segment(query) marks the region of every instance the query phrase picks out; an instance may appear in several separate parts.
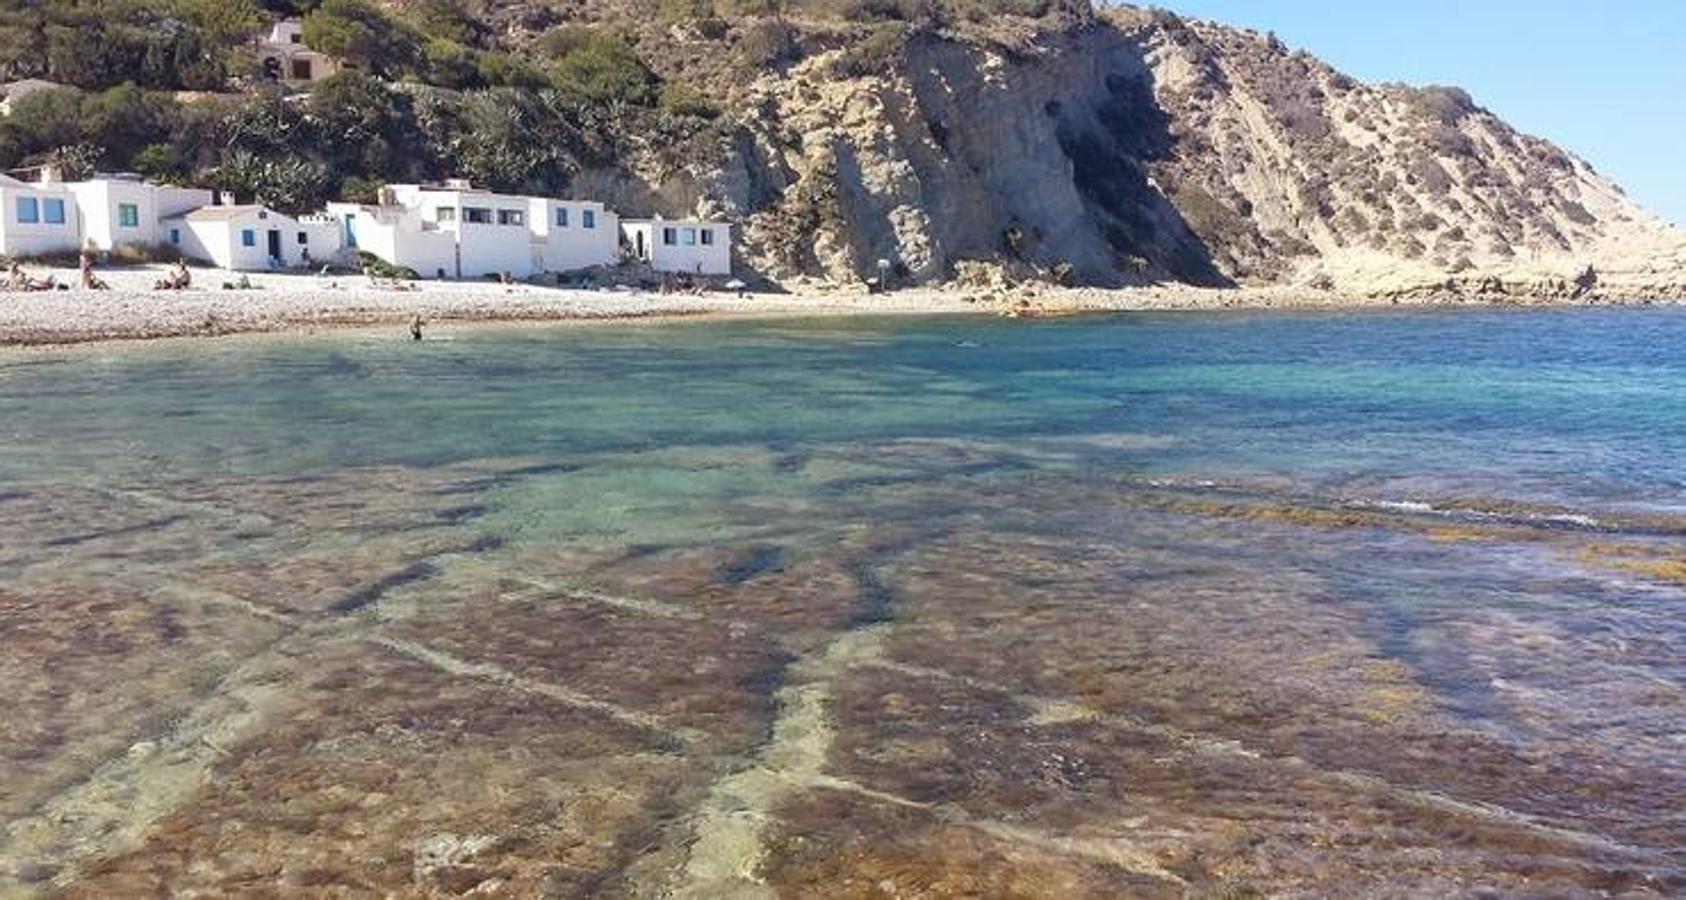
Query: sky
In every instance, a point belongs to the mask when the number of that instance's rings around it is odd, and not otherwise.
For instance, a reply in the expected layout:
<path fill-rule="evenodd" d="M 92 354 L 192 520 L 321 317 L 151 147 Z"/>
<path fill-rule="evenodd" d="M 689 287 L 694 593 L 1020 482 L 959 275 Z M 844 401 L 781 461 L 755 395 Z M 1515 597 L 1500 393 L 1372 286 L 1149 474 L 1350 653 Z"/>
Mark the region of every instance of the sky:
<path fill-rule="evenodd" d="M 1306 50 L 1361 80 L 1454 85 L 1467 89 L 1479 103 L 1523 131 L 1544 137 L 1583 157 L 1650 210 L 1686 225 L 1686 0 L 1296 0 L 1136 0 L 1187 15 L 1273 32 L 1289 47 Z"/>

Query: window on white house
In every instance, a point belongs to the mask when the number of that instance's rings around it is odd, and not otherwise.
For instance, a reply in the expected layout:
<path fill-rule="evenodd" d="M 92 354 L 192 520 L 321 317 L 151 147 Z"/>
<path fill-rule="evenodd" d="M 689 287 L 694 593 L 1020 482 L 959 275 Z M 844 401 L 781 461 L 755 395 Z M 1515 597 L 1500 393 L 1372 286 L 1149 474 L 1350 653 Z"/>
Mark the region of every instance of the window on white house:
<path fill-rule="evenodd" d="M 18 223 L 31 224 L 39 222 L 39 203 L 36 198 L 28 197 L 20 197 L 17 201 L 17 219 Z"/>
<path fill-rule="evenodd" d="M 300 33 L 290 33 L 288 36 L 289 43 L 294 44 L 302 43 L 300 42 L 302 37 Z"/>
<path fill-rule="evenodd" d="M 454 222 L 456 219 L 456 209 L 453 207 L 438 207 L 435 211 L 436 221 L 441 222 Z"/>
<path fill-rule="evenodd" d="M 505 225 L 519 226 L 524 225 L 524 212 L 513 210 L 498 210 L 498 224 Z"/>
<path fill-rule="evenodd" d="M 312 78 L 312 66 L 309 60 L 300 59 L 292 60 L 292 76 L 294 80 L 300 80 L 307 81 Z"/>
<path fill-rule="evenodd" d="M 304 231 L 299 231 L 297 234 L 297 244 L 304 245 L 308 244 L 308 234 Z"/>
<path fill-rule="evenodd" d="M 569 227 L 569 210 L 565 207 L 559 207 L 556 212 L 556 225 L 563 228 Z"/>
<path fill-rule="evenodd" d="M 43 217 L 45 222 L 51 224 L 65 224 L 66 220 L 65 205 L 63 199 L 46 199 L 43 203 Z"/>
<path fill-rule="evenodd" d="M 670 227 L 665 227 L 663 230 L 663 244 L 669 246 L 673 246 L 677 244 L 677 229 Z"/>
<path fill-rule="evenodd" d="M 492 223 L 492 210 L 485 208 L 478 208 L 468 207 L 463 210 L 465 221 L 470 223 L 487 224 Z"/>
<path fill-rule="evenodd" d="M 247 247 L 256 247 L 255 235 L 255 231 L 251 229 L 244 229 L 241 233 L 241 238 L 242 246 Z"/>
<path fill-rule="evenodd" d="M 700 241 L 703 246 L 712 246 L 714 242 L 713 239 L 714 235 L 712 229 L 708 228 L 700 229 Z"/>
<path fill-rule="evenodd" d="M 119 205 L 118 209 L 119 227 L 134 228 L 139 226 L 139 222 L 138 205 L 126 203 Z"/>
<path fill-rule="evenodd" d="M 591 209 L 582 210 L 582 227 L 586 229 L 595 229 L 595 212 Z"/>
<path fill-rule="evenodd" d="M 687 227 L 682 230 L 682 241 L 685 246 L 695 246 L 697 242 L 697 236 L 696 229 Z"/>
<path fill-rule="evenodd" d="M 171 228 L 169 232 L 169 239 L 171 244 L 178 245 L 181 243 L 181 237 L 180 230 L 176 228 Z"/>

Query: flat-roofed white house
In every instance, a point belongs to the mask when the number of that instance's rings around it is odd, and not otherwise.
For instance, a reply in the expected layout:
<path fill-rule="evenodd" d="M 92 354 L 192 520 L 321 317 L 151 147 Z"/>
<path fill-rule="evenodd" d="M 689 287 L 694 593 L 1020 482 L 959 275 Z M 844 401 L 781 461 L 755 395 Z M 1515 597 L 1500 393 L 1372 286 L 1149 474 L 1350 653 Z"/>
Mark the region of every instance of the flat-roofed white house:
<path fill-rule="evenodd" d="M 337 220 L 322 216 L 295 218 L 260 205 L 230 205 L 226 206 L 205 206 L 162 219 L 158 225 L 166 236 L 166 242 L 178 248 L 184 256 L 209 261 L 221 268 L 236 271 L 261 271 L 274 268 L 308 266 L 336 258 L 341 248 L 340 224 Z"/>
<path fill-rule="evenodd" d="M 301 19 L 285 19 L 275 23 L 267 34 L 256 41 L 256 52 L 262 75 L 266 80 L 292 84 L 306 84 L 327 78 L 341 70 L 342 64 L 332 56 L 310 49 L 303 41 Z"/>
<path fill-rule="evenodd" d="M 60 183 L 28 183 L 0 174 L 0 255 L 14 257 L 76 251 L 80 245 L 80 232 L 75 195 Z"/>
<path fill-rule="evenodd" d="M 617 218 L 599 203 L 503 194 L 477 189 L 460 180 L 439 185 L 392 185 L 382 190 L 379 205 L 329 204 L 329 214 L 342 222 L 344 244 L 431 278 L 476 278 L 507 273 L 518 279 L 549 271 L 566 271 L 618 261 Z"/>
<path fill-rule="evenodd" d="M 634 257 L 648 263 L 656 271 L 677 274 L 726 275 L 731 273 L 731 227 L 729 223 L 691 219 L 657 219 L 622 219 L 621 229 Z"/>
<path fill-rule="evenodd" d="M 97 250 L 108 251 L 125 246 L 155 246 L 166 242 L 166 234 L 161 228 L 160 220 L 214 204 L 217 196 L 212 190 L 177 187 L 146 182 L 136 175 L 100 175 L 87 181 L 69 182 L 63 185 L 75 195 L 81 222 L 81 244 Z"/>
<path fill-rule="evenodd" d="M 541 270 L 553 272 L 567 272 L 599 266 L 613 265 L 619 262 L 620 231 L 618 215 L 599 202 L 540 198 L 532 198 L 532 227 L 539 245 Z"/>

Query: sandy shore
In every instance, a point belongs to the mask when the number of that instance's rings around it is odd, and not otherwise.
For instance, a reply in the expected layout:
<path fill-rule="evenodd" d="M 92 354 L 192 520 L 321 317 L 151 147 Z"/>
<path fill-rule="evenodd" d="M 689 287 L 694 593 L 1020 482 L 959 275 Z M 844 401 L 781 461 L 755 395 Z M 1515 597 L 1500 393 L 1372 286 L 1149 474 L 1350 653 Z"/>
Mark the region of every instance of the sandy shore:
<path fill-rule="evenodd" d="M 178 293 L 149 290 L 163 269 L 135 268 L 100 272 L 112 291 L 0 292 L 0 345 L 24 346 L 353 327 L 404 327 L 418 315 L 431 325 L 466 323 L 613 320 L 692 317 L 908 314 L 994 314 L 1055 315 L 1094 311 L 1268 309 L 1521 304 L 1513 298 L 1357 296 L 1281 287 L 1218 290 L 1171 286 L 1118 290 L 1038 288 L 921 288 L 879 295 L 833 290 L 806 290 L 777 294 L 662 294 L 621 289 L 585 290 L 475 282 L 420 282 L 408 291 L 376 286 L 361 276 L 327 277 L 287 274 L 250 275 L 251 289 L 226 289 L 242 276 L 213 270 L 195 270 L 195 287 Z M 74 271 L 53 271 L 61 283 L 75 283 Z"/>

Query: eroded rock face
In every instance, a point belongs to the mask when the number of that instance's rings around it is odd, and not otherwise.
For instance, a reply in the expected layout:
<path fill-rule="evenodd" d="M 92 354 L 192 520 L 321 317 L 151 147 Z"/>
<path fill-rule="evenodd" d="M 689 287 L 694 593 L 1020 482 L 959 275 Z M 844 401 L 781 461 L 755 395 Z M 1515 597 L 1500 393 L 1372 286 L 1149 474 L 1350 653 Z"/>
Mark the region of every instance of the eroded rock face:
<path fill-rule="evenodd" d="M 778 279 L 812 277 L 844 282 L 878 274 L 881 259 L 908 282 L 949 281 L 963 263 L 989 261 L 1022 278 L 1066 277 L 1095 286 L 1174 281 L 1204 285 L 1289 283 L 1370 294 L 1458 288 L 1489 278 L 1526 297 L 1597 267 L 1600 297 L 1656 297 L 1686 281 L 1686 236 L 1634 203 L 1586 162 L 1545 141 L 1518 133 L 1458 89 L 1363 84 L 1267 35 L 1127 7 L 1095 16 L 873 31 L 796 26 L 809 51 L 799 63 L 764 71 L 697 74 L 681 63 L 672 77 L 722 83 L 731 124 L 717 144 L 690 150 L 683 166 L 659 164 L 657 151 L 631 166 L 676 213 L 702 209 L 740 220 L 739 257 L 750 268 Z M 752 27 L 739 26 L 715 48 L 718 56 Z"/>
<path fill-rule="evenodd" d="M 1158 278 L 1213 285 L 1227 282 L 1167 196 L 1154 185 L 1150 164 L 1172 150 L 1168 121 L 1153 96 L 1151 75 L 1139 44 L 1122 30 L 1101 26 L 1049 35 L 1050 46 L 1011 47 L 926 33 L 907 38 L 895 67 L 866 77 L 837 79 L 835 56 L 820 56 L 786 75 L 762 78 L 753 89 L 757 108 L 769 109 L 786 141 L 785 163 L 799 178 L 772 208 L 750 216 L 745 247 L 781 274 L 815 273 L 839 280 L 872 273 L 884 259 L 906 278 L 920 281 L 947 280 L 963 260 L 992 260 L 1043 274 L 1064 263 L 1087 282 L 1115 284 Z M 793 255 L 782 244 L 793 228 L 815 231 L 815 240 Z"/>

